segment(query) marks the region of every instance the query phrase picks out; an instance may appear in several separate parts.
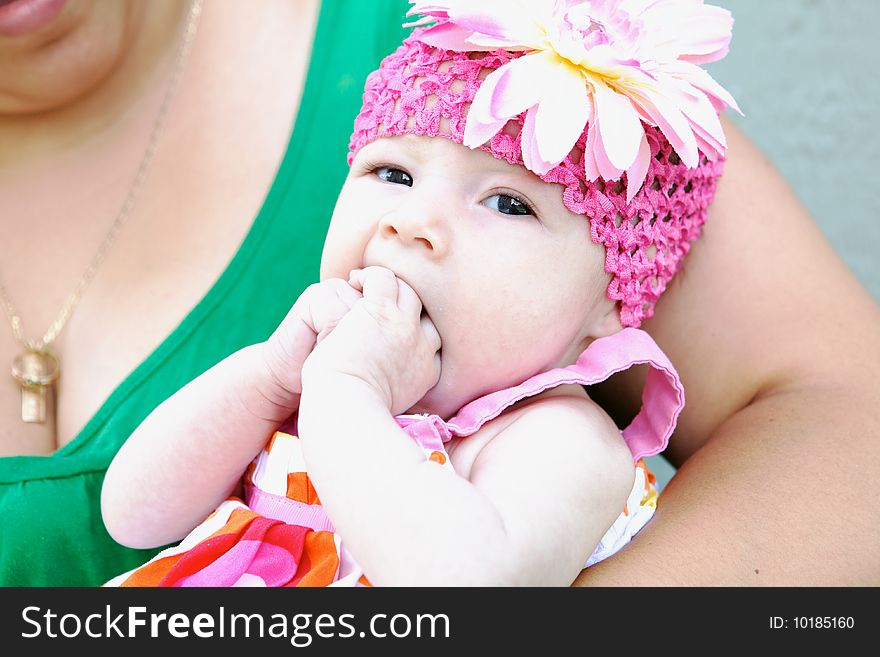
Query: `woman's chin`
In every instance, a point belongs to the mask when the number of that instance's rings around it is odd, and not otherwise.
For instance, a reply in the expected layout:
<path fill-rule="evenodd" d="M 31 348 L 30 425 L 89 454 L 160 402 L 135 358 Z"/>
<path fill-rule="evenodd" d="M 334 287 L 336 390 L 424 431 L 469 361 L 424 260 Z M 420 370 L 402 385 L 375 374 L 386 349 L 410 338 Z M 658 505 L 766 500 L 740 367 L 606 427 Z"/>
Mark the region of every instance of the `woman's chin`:
<path fill-rule="evenodd" d="M 13 64 L 7 67 L 0 66 L 0 112 L 12 114 L 28 114 L 56 110 L 73 104 L 99 87 L 119 64 L 127 46 L 128 3 L 108 3 L 72 2 L 64 5 L 64 10 L 44 30 L 17 38 L 7 37 L 0 40 L 0 59 Z"/>

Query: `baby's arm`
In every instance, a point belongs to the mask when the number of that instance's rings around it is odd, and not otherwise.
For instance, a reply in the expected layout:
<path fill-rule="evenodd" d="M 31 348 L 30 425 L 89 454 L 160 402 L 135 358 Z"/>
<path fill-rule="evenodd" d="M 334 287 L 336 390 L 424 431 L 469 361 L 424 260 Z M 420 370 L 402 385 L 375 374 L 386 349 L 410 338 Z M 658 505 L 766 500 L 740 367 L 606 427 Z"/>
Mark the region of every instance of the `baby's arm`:
<path fill-rule="evenodd" d="M 329 402 L 322 415 L 338 403 L 347 409 L 345 414 L 336 414 L 332 422 L 310 421 L 315 410 L 311 401 L 301 410 L 300 430 L 315 485 L 329 516 L 374 585 L 570 585 L 603 535 L 622 511 L 633 482 L 633 460 L 618 430 L 605 413 L 589 399 L 560 395 L 532 401 L 514 412 L 516 417 L 481 449 L 466 479 L 424 458 L 423 452 L 404 434 L 372 390 L 359 380 L 331 377 L 303 393 Z"/>
<path fill-rule="evenodd" d="M 109 467 L 102 489 L 102 515 L 109 533 L 117 541 L 131 547 L 152 547 L 178 540 L 213 511 L 218 504 L 238 487 L 242 472 L 281 423 L 298 408 L 302 363 L 317 343 L 334 327 L 361 295 L 344 281 L 334 279 L 309 287 L 296 302 L 288 315 L 267 341 L 241 349 L 202 374 L 156 408 L 124 444 Z"/>
<path fill-rule="evenodd" d="M 353 284 L 363 286 L 363 300 L 343 319 L 331 336 L 311 353 L 304 366 L 298 430 L 311 477 L 331 520 L 372 582 L 381 585 L 434 584 L 570 584 L 603 535 L 621 511 L 632 486 L 634 468 L 628 448 L 610 418 L 589 399 L 558 395 L 532 401 L 503 419 L 504 426 L 479 453 L 466 479 L 424 458 L 424 452 L 397 425 L 392 415 L 407 409 L 437 382 L 439 341 L 414 292 L 389 271 L 371 267 L 356 275 Z"/>

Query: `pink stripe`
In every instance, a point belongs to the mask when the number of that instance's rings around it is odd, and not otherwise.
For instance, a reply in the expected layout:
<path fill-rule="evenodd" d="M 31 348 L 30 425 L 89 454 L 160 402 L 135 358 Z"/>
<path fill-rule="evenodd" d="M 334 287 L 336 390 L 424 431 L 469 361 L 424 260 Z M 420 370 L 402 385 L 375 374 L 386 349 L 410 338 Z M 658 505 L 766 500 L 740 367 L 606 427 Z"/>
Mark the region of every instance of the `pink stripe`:
<path fill-rule="evenodd" d="M 272 587 L 284 586 L 296 574 L 298 565 L 294 556 L 288 549 L 259 540 L 242 540 L 225 553 L 199 571 L 174 583 L 175 587 L 228 587 L 237 585 L 244 575 L 251 575 L 258 578 L 265 586 Z"/>
<path fill-rule="evenodd" d="M 269 493 L 249 484 L 245 489 L 247 503 L 250 509 L 263 516 L 290 524 L 309 528 L 315 531 L 335 531 L 321 505 L 311 505 Z"/>
<path fill-rule="evenodd" d="M 408 436 L 424 449 L 443 451 L 445 442 L 451 439 L 452 435 L 443 420 L 439 416 L 431 414 L 422 416 L 396 416 L 395 419 L 399 426 L 404 429 Z"/>

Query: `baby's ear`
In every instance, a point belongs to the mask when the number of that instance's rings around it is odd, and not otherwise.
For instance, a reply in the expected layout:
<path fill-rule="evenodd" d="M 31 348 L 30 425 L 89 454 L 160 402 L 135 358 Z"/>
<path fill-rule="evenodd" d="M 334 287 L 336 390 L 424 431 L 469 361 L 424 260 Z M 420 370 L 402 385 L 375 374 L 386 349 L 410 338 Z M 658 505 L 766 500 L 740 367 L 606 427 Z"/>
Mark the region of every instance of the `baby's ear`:
<path fill-rule="evenodd" d="M 616 333 L 622 330 L 623 326 L 620 320 L 619 303 L 608 300 L 605 306 L 604 313 L 597 307 L 597 313 L 589 327 L 588 335 L 593 338 L 607 337 Z"/>

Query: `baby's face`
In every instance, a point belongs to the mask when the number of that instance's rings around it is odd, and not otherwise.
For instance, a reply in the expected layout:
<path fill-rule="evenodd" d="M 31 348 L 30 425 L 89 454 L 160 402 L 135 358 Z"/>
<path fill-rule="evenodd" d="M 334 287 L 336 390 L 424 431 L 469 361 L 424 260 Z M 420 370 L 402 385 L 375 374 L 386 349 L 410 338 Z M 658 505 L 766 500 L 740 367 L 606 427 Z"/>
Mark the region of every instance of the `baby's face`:
<path fill-rule="evenodd" d="M 539 371 L 573 363 L 592 338 L 620 330 L 617 310 L 605 293 L 610 277 L 604 272 L 604 248 L 591 242 L 589 220 L 564 208 L 560 186 L 544 182 L 526 170 L 446 139 L 407 135 L 378 139 L 359 150 L 337 202 L 323 252 L 321 278 L 347 278 L 351 269 L 376 265 L 387 267 L 416 291 L 442 340 L 440 381 L 411 411 L 436 413 L 446 418 L 472 399 L 494 390 L 515 385 Z"/>

